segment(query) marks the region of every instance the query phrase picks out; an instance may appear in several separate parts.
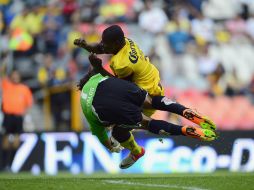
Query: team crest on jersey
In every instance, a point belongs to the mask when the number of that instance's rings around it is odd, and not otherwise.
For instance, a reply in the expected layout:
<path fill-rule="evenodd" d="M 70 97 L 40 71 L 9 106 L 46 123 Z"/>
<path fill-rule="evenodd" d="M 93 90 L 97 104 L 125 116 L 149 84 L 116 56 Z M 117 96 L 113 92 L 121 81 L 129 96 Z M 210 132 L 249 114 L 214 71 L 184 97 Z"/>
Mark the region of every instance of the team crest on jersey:
<path fill-rule="evenodd" d="M 166 105 L 171 105 L 169 104 L 177 103 L 175 102 L 170 99 L 166 97 L 165 97 L 160 101 L 162 102 Z"/>

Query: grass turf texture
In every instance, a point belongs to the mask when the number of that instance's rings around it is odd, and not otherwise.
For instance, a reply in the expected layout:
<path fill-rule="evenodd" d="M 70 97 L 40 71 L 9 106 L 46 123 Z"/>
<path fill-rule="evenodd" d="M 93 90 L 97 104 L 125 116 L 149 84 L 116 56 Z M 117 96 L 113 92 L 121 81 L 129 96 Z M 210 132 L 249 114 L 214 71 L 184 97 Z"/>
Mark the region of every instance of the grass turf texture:
<path fill-rule="evenodd" d="M 188 190 L 248 190 L 254 190 L 254 173 L 239 173 L 219 172 L 208 174 L 134 174 L 119 174 L 111 175 L 107 174 L 79 175 L 73 176 L 73 175 L 61 173 L 56 176 L 49 176 L 43 175 L 37 176 L 33 176 L 24 173 L 15 175 L 4 173 L 0 174 L 0 189 L 3 190 L 75 190 L 153 190 L 157 189 Z"/>

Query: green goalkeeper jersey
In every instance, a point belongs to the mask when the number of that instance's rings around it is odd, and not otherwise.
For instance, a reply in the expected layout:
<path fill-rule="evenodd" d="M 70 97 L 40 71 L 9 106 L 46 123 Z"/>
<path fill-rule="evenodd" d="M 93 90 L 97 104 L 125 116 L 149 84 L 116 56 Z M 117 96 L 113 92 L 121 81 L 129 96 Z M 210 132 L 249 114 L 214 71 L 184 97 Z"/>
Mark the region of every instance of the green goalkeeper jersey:
<path fill-rule="evenodd" d="M 107 79 L 109 77 L 105 77 L 100 74 L 95 74 L 97 75 L 92 76 L 87 83 L 83 86 L 80 99 L 82 110 L 90 126 L 90 129 L 93 135 L 96 135 L 98 138 L 102 143 L 105 142 L 108 137 L 105 128 L 95 112 L 95 111 L 92 104 L 93 103 L 93 99 L 96 92 L 97 87 L 99 83 Z"/>

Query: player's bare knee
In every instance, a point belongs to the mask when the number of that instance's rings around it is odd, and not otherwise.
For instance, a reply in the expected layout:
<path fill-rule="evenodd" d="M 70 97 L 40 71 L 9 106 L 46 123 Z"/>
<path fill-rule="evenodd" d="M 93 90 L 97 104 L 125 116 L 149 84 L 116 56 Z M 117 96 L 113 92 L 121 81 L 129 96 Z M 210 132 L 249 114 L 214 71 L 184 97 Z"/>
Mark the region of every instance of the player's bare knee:
<path fill-rule="evenodd" d="M 152 120 L 151 118 L 147 116 L 142 113 L 142 118 L 143 118 L 141 122 L 143 128 L 144 127 L 146 130 L 148 127 L 149 122 Z"/>
<path fill-rule="evenodd" d="M 152 109 L 153 108 L 152 105 L 152 97 L 148 94 L 145 99 L 143 106 L 145 109 Z"/>

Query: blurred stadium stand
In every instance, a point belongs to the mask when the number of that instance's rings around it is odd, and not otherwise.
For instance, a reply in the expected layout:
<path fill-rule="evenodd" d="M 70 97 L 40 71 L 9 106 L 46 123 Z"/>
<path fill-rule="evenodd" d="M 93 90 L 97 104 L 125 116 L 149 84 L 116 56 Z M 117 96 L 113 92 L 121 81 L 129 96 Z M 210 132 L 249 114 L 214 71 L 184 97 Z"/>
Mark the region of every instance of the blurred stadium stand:
<path fill-rule="evenodd" d="M 100 41 L 100 35 L 103 29 L 110 24 L 117 23 L 122 26 L 127 36 L 137 42 L 146 54 L 159 69 L 168 95 L 181 103 L 196 109 L 200 112 L 209 116 L 218 124 L 219 129 L 226 130 L 245 129 L 254 129 L 254 25 L 254 1 L 190 0 L 161 0 L 155 1 L 125 0 L 31 0 L 18 1 L 0 0 L 0 48 L 1 78 L 15 68 L 21 72 L 23 81 L 32 89 L 35 100 L 35 104 L 27 115 L 24 126 L 26 131 L 80 131 L 88 128 L 80 112 L 78 93 L 74 84 L 87 71 L 89 64 L 87 57 L 88 53 L 73 46 L 73 39 L 83 37 L 90 43 Z M 159 112 L 154 116 L 185 123 L 187 121 L 175 119 L 174 116 Z M 101 56 L 107 68 L 109 56 Z"/>

